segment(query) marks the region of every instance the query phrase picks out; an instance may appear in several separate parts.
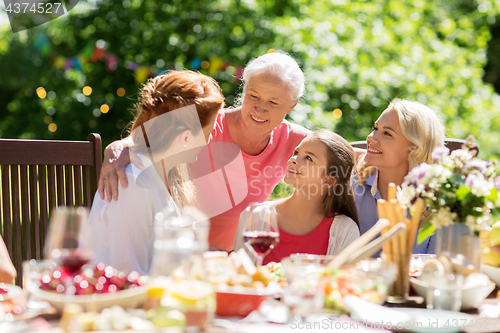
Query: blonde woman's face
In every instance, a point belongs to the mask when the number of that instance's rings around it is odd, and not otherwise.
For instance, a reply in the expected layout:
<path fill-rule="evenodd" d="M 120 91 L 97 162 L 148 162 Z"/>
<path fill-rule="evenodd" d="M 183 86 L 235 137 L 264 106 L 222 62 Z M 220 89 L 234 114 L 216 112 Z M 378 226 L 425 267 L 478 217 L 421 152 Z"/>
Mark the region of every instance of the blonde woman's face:
<path fill-rule="evenodd" d="M 367 138 L 367 153 L 364 161 L 370 165 L 378 167 L 380 171 L 393 169 L 402 170 L 408 173 L 409 163 L 408 159 L 411 145 L 409 140 L 403 134 L 400 126 L 397 111 L 390 109 L 383 112 L 379 119 L 375 122 L 373 131 Z"/>

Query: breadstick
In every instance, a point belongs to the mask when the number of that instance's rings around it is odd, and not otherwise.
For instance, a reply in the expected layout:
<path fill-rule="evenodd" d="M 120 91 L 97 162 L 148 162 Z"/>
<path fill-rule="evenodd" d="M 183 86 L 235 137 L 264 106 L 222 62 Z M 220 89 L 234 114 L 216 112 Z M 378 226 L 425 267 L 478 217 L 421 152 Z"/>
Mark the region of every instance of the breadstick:
<path fill-rule="evenodd" d="M 398 198 L 396 196 L 396 186 L 395 184 L 391 182 L 388 187 L 388 201 Z"/>
<path fill-rule="evenodd" d="M 382 229 L 387 228 L 390 223 L 387 219 L 379 219 L 375 225 L 362 235 L 351 243 L 338 254 L 328 265 L 329 268 L 337 268 L 344 264 L 349 257 L 355 252 L 367 244 L 382 231 Z"/>
<path fill-rule="evenodd" d="M 387 203 L 384 199 L 380 199 L 377 201 L 377 205 L 378 215 L 379 219 L 383 218 L 387 218 L 387 211 L 386 213 L 387 207 Z M 392 261 L 392 259 L 391 242 L 386 242 L 388 243 L 383 244 L 382 248 L 384 253 L 385 253 L 388 261 Z M 382 232 L 382 236 L 383 235 L 391 228 L 387 227 L 389 228 L 385 228 Z"/>
<path fill-rule="evenodd" d="M 387 205 L 386 212 L 391 225 L 391 228 L 397 224 L 397 215 L 396 208 L 398 204 L 397 199 L 391 199 Z M 392 253 L 393 261 L 398 265 L 398 269 L 401 274 L 401 255 L 399 237 L 392 238 Z M 396 281 L 395 288 L 396 293 L 400 294 L 401 289 L 401 283 L 398 281 L 402 280 L 398 278 Z"/>
<path fill-rule="evenodd" d="M 415 240 L 418 230 L 421 216 L 424 209 L 424 203 L 423 199 L 419 198 L 415 203 L 413 206 L 413 215 L 411 219 L 411 223 L 410 228 L 408 234 L 408 238 L 407 245 L 408 253 L 411 253 L 412 251 Z"/>

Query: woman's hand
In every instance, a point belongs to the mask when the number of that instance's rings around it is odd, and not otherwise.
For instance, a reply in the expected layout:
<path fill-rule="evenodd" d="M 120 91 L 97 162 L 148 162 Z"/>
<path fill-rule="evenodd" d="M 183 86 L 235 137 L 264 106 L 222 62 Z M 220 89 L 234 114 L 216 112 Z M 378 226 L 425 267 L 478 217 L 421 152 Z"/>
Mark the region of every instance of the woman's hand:
<path fill-rule="evenodd" d="M 122 140 L 118 140 L 113 142 L 106 147 L 104 151 L 104 162 L 102 166 L 98 184 L 98 191 L 101 198 L 103 200 L 107 197 L 109 203 L 112 200 L 118 200 L 118 178 L 123 188 L 127 188 L 128 184 L 127 177 L 125 171 L 126 165 L 130 163 L 130 156 L 128 148 L 132 143 L 130 136 Z"/>
<path fill-rule="evenodd" d="M 17 274 L 16 270 L 12 262 L 9 254 L 4 242 L 3 241 L 2 237 L 0 237 L 0 283 L 7 283 L 12 284 Z"/>

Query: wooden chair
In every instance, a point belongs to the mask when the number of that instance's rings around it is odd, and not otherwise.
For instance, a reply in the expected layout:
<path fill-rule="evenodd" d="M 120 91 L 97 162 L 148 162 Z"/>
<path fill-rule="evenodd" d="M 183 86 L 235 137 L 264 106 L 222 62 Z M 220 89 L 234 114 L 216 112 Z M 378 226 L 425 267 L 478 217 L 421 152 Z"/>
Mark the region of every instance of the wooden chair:
<path fill-rule="evenodd" d="M 450 151 L 456 150 L 461 148 L 463 143 L 467 143 L 466 142 L 465 140 L 448 138 L 446 139 L 445 140 L 445 146 L 450 149 Z M 353 148 L 366 149 L 366 140 L 362 141 L 360 141 L 350 142 L 350 143 Z"/>
<path fill-rule="evenodd" d="M 58 206 L 82 206 L 91 207 L 96 189 L 102 163 L 102 146 L 100 134 L 90 134 L 87 141 L 32 140 L 10 139 L 0 139 L 0 165 L 1 169 L 0 178 L 0 215 L 1 233 L 17 271 L 16 284 L 21 285 L 22 281 L 22 262 L 31 259 L 42 259 L 44 242 L 52 208 Z"/>

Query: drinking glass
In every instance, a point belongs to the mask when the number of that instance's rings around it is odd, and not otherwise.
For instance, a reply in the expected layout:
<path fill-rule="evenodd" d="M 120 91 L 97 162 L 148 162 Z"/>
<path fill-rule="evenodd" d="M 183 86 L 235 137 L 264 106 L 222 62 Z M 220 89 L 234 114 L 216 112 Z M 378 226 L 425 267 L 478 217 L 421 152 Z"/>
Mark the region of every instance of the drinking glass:
<path fill-rule="evenodd" d="M 428 309 L 435 309 L 455 311 L 460 311 L 461 305 L 462 290 L 464 279 L 463 275 L 455 274 L 451 274 L 447 275 L 440 275 L 431 277 L 428 284 L 426 301 Z"/>
<path fill-rule="evenodd" d="M 297 317 L 301 322 L 305 322 L 310 315 L 321 312 L 324 304 L 324 296 L 323 287 L 320 282 L 321 276 L 325 270 L 324 264 L 330 261 L 332 257 L 322 256 L 313 256 L 305 255 L 297 256 L 293 255 L 282 260 L 284 274 L 288 282 L 288 286 L 285 292 L 284 297 L 285 303 L 289 308 L 293 317 Z"/>
<path fill-rule="evenodd" d="M 66 285 L 66 294 L 73 294 L 77 291 L 74 285 L 74 278 L 80 271 L 83 265 L 87 264 L 92 258 L 92 248 L 90 226 L 88 222 L 88 209 L 84 207 L 66 207 L 62 206 L 55 209 L 51 216 L 44 252 L 46 258 L 51 259 L 55 262 L 71 277 Z"/>
<path fill-rule="evenodd" d="M 261 204 L 251 203 L 245 210 L 242 217 L 244 225 L 242 230 L 242 234 L 245 245 L 249 251 L 255 253 L 257 260 L 256 266 L 261 266 L 263 259 L 274 247 L 279 241 L 279 232 L 277 220 L 277 214 L 273 204 L 265 203 Z"/>

